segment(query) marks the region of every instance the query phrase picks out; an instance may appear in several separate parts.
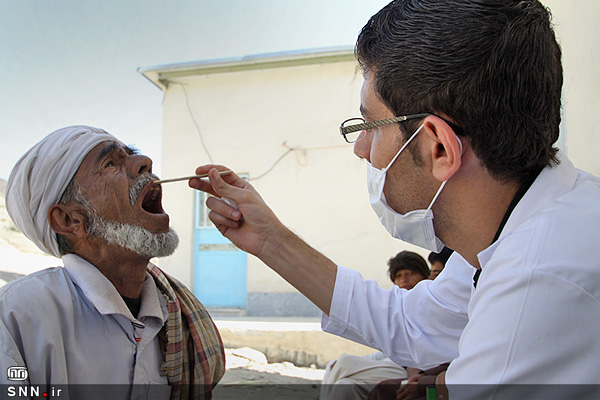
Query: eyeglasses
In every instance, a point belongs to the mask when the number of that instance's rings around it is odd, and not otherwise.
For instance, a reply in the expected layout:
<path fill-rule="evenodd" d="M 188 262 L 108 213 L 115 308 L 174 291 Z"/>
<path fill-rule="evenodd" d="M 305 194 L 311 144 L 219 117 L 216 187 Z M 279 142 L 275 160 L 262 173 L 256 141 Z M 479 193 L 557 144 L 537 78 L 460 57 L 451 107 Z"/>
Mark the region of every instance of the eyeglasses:
<path fill-rule="evenodd" d="M 427 113 L 426 113 L 395 117 L 394 118 L 384 119 L 375 121 L 367 122 L 362 118 L 351 118 L 342 122 L 340 126 L 340 132 L 347 143 L 353 143 L 361 139 L 365 136 L 366 131 L 384 125 L 406 121 L 406 120 L 424 118 L 433 114 Z"/>

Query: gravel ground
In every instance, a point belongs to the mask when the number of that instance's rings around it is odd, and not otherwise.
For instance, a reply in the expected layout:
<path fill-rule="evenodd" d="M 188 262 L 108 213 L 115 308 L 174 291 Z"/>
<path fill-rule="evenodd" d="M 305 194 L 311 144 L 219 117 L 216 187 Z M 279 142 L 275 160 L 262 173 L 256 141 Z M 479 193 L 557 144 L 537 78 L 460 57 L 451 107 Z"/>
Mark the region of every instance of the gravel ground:
<path fill-rule="evenodd" d="M 320 383 L 324 374 L 324 369 L 297 367 L 290 362 L 274 363 L 268 363 L 265 356 L 258 351 L 248 348 L 243 348 L 239 349 L 226 349 L 226 355 L 227 371 L 221 382 L 223 384 L 314 384 Z"/>
<path fill-rule="evenodd" d="M 255 350 L 247 348 L 240 349 L 226 349 L 227 370 L 222 380 L 213 393 L 213 399 L 218 400 L 257 399 L 319 399 L 319 386 L 324 374 L 324 370 L 313 368 L 299 368 L 288 362 L 278 363 L 267 363 L 266 358 L 263 354 Z"/>

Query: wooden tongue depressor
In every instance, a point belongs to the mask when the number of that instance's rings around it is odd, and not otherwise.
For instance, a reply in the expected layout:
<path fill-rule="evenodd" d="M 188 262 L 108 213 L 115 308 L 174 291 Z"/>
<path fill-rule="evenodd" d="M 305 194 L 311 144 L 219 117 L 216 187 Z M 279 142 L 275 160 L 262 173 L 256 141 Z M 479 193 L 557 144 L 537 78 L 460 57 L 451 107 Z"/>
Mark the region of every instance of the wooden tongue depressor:
<path fill-rule="evenodd" d="M 199 178 L 199 179 L 208 177 L 208 174 L 200 174 L 202 175 L 197 175 L 182 177 L 176 178 L 162 179 L 154 181 L 152 182 L 155 184 L 169 183 L 172 182 L 188 180 L 194 178 Z M 227 171 L 220 171 L 219 174 L 223 176 L 224 175 L 228 175 L 234 172 L 230 170 L 225 170 Z"/>
<path fill-rule="evenodd" d="M 154 184 L 159 184 L 187 180 L 194 178 L 199 178 L 199 179 L 208 177 L 208 174 L 200 174 L 202 175 L 197 175 L 175 178 L 163 179 L 152 182 Z M 232 207 L 239 210 L 237 204 L 232 200 L 228 198 L 222 197 L 221 199 L 227 204 Z M 221 176 L 226 175 L 233 173 L 230 169 L 225 171 L 220 171 L 219 173 Z"/>

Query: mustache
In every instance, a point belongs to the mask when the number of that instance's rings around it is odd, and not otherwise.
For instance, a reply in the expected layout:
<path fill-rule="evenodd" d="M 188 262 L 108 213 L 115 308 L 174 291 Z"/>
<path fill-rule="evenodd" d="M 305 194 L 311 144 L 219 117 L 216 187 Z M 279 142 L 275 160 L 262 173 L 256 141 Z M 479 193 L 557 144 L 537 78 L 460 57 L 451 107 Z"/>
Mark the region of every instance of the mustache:
<path fill-rule="evenodd" d="M 130 186 L 129 192 L 130 202 L 132 206 L 136 203 L 143 190 L 147 184 L 153 181 L 158 179 L 158 176 L 151 173 L 144 173 L 139 176 L 131 187 Z"/>

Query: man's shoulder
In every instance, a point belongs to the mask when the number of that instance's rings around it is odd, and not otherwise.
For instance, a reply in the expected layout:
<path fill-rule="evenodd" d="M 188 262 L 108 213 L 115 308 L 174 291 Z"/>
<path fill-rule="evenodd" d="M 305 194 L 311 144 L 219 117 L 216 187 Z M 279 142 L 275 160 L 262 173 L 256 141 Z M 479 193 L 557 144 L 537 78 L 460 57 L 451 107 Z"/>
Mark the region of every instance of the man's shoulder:
<path fill-rule="evenodd" d="M 567 246 L 584 251 L 595 247 L 600 237 L 600 206 L 600 178 L 584 171 L 577 170 L 564 155 L 560 165 L 543 171 L 540 176 L 521 200 L 511 215 L 500 238 L 521 241 L 526 236 L 531 237 L 527 242 L 530 248 L 541 247 L 548 255 L 562 250 Z"/>
<path fill-rule="evenodd" d="M 11 304 L 24 304 L 34 302 L 38 302 L 50 294 L 53 296 L 60 292 L 60 289 L 64 290 L 68 285 L 72 285 L 71 280 L 63 267 L 54 267 L 41 270 L 12 281 L 0 288 L 0 304 L 8 305 Z"/>
<path fill-rule="evenodd" d="M 595 283 L 600 280 L 600 266 L 595 255 L 600 238 L 600 180 L 592 175 L 583 173 L 579 177 L 571 189 L 552 199 L 540 199 L 546 203 L 524 218 L 517 220 L 510 231 L 503 235 L 486 256 L 487 260 L 483 269 L 496 270 L 525 277 L 535 274 L 541 274 L 556 280 L 557 290 L 564 290 L 568 284 L 578 287 L 600 300 L 600 290 Z"/>
<path fill-rule="evenodd" d="M 580 202 L 585 203 L 591 201 L 597 203 L 600 199 L 600 177 L 594 175 L 588 172 L 581 170 L 576 170 L 576 177 L 573 186 L 564 195 L 557 198 L 557 202 L 567 198 L 571 202 L 575 203 Z"/>
<path fill-rule="evenodd" d="M 577 177 L 571 189 L 548 201 L 524 224 L 526 228 L 528 224 L 537 227 L 541 226 L 547 229 L 545 244 L 552 246 L 557 246 L 561 248 L 567 245 L 578 247 L 583 245 L 582 250 L 595 248 L 600 238 L 600 206 L 600 178 L 579 170 Z"/>

